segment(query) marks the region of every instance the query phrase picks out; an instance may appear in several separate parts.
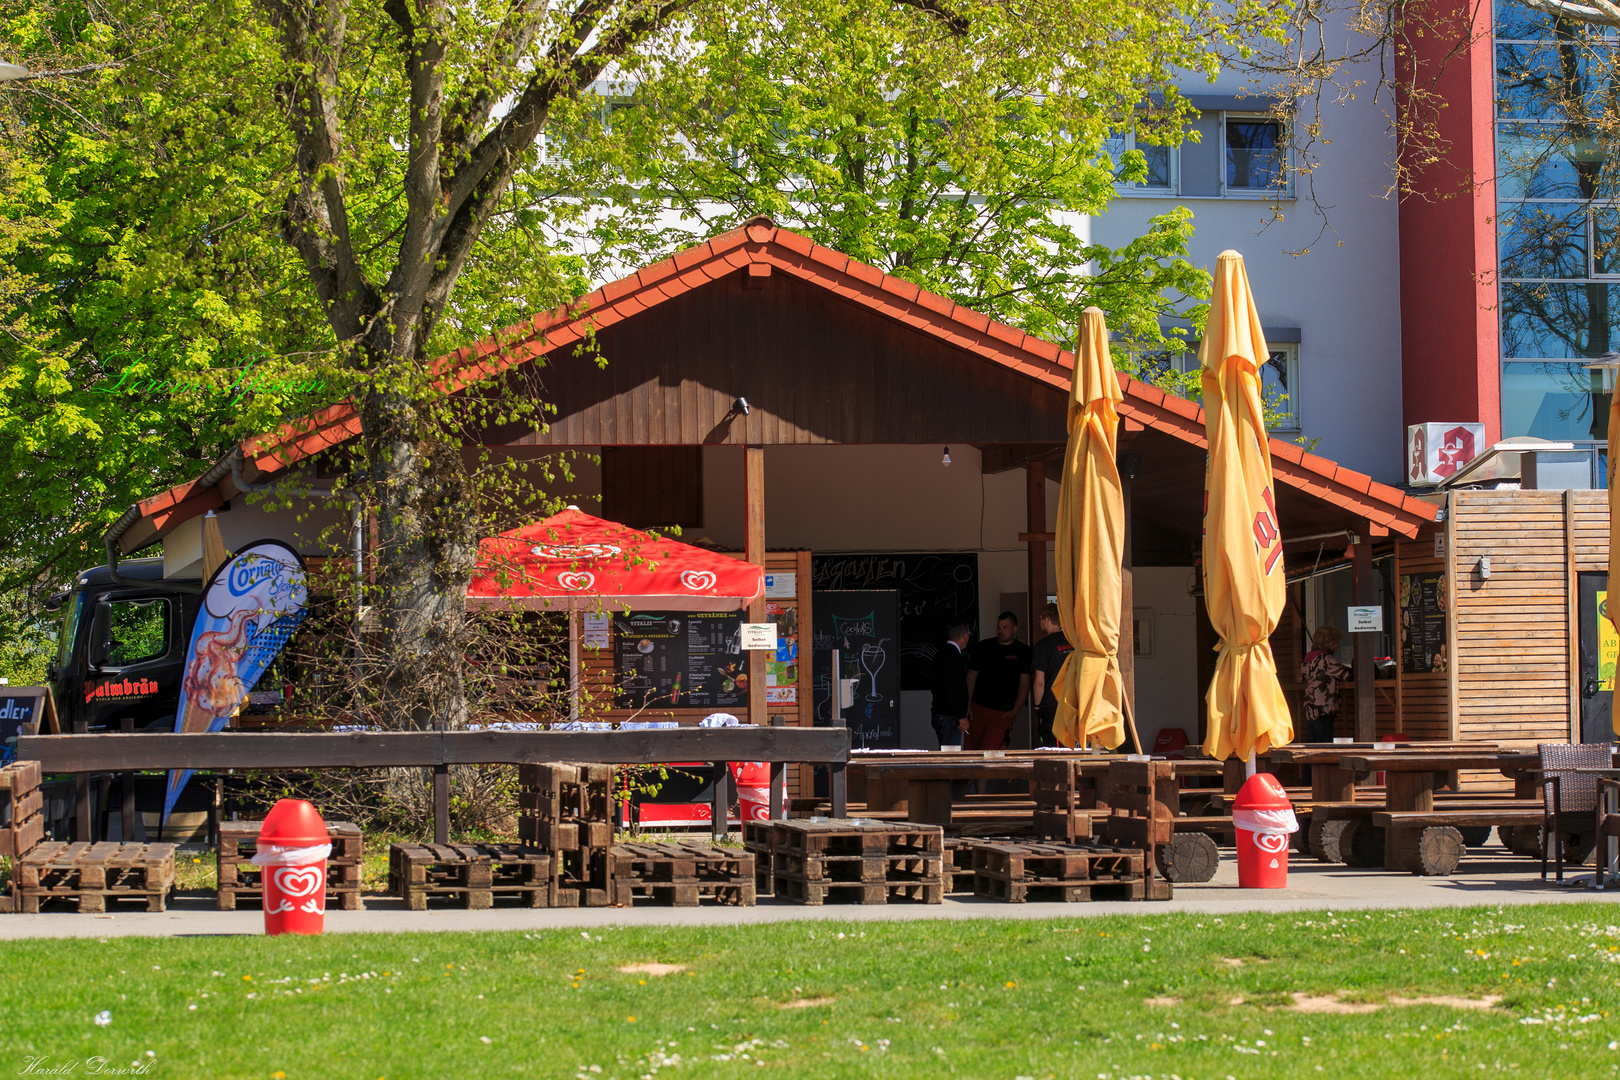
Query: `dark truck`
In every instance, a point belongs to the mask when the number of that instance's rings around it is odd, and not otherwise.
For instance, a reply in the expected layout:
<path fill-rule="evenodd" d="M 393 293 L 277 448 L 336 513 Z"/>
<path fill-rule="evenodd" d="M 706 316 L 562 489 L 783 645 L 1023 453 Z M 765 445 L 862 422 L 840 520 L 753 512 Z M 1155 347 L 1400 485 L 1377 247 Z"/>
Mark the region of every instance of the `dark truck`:
<path fill-rule="evenodd" d="M 98 566 L 79 573 L 71 590 L 53 598 L 48 608 L 63 611 L 58 656 L 49 669 L 48 678 L 63 731 L 172 730 L 176 714 L 186 653 L 201 603 L 200 579 L 163 580 L 162 558 L 120 561 L 116 581 L 109 567 Z"/>

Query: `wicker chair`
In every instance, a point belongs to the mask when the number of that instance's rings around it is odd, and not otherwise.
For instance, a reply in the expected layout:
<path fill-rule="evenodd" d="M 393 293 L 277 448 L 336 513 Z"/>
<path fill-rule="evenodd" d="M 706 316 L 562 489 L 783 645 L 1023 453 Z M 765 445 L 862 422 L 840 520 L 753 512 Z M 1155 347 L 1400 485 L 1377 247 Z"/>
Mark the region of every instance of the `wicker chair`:
<path fill-rule="evenodd" d="M 1556 869 L 1556 880 L 1563 882 L 1564 861 L 1563 822 L 1584 820 L 1589 828 L 1596 825 L 1599 805 L 1599 787 L 1596 777 L 1568 771 L 1575 768 L 1609 768 L 1612 762 L 1612 747 L 1608 744 L 1573 744 L 1560 743 L 1537 745 L 1544 805 L 1541 851 L 1541 875 L 1546 880 L 1549 846 L 1553 851 Z"/>

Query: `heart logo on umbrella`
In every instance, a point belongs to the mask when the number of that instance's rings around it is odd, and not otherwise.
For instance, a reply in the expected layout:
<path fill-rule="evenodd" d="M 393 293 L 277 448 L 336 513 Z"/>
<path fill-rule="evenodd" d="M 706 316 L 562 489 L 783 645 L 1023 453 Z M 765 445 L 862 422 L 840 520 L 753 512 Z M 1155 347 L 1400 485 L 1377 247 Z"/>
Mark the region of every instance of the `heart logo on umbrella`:
<path fill-rule="evenodd" d="M 285 868 L 277 870 L 275 874 L 276 885 L 285 895 L 297 898 L 311 895 L 321 888 L 323 873 L 320 868 L 312 867 L 303 868 Z"/>
<path fill-rule="evenodd" d="M 562 572 L 557 575 L 557 582 L 562 588 L 573 591 L 582 591 L 590 589 L 594 583 L 594 574 L 584 571 Z"/>
<path fill-rule="evenodd" d="M 715 587 L 717 580 L 717 575 L 711 571 L 695 571 L 689 570 L 681 573 L 680 580 L 683 586 L 693 591 L 701 591 Z"/>
<path fill-rule="evenodd" d="M 1281 853 L 1288 845 L 1288 839 L 1287 834 L 1277 833 L 1260 833 L 1255 836 L 1255 842 L 1262 850 L 1272 853 Z"/>

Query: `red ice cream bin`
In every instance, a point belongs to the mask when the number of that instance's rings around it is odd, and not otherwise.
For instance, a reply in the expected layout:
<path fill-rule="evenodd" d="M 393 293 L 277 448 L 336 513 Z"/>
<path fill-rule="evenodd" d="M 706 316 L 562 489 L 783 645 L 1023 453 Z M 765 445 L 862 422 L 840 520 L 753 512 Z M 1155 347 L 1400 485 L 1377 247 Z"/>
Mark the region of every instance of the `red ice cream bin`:
<path fill-rule="evenodd" d="M 263 822 L 253 863 L 261 869 L 265 931 L 268 936 L 289 933 L 317 935 L 323 933 L 326 889 L 326 862 L 332 848 L 326 824 L 312 804 L 304 800 L 282 799 L 275 804 Z"/>
<path fill-rule="evenodd" d="M 1246 781 L 1233 802 L 1233 818 L 1236 834 L 1239 888 L 1286 888 L 1287 881 L 1290 835 L 1299 828 L 1291 803 L 1279 782 L 1270 774 L 1258 773 Z"/>

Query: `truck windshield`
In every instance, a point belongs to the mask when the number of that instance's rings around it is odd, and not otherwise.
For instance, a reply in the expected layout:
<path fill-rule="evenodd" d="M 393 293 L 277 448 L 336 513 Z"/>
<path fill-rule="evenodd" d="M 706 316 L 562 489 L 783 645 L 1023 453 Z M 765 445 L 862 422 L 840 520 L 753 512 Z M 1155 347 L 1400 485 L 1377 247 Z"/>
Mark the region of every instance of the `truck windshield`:
<path fill-rule="evenodd" d="M 69 658 L 72 653 L 81 614 L 85 600 L 84 593 L 74 592 L 63 605 L 63 628 L 59 643 L 59 651 L 57 663 L 58 668 L 66 669 Z"/>

